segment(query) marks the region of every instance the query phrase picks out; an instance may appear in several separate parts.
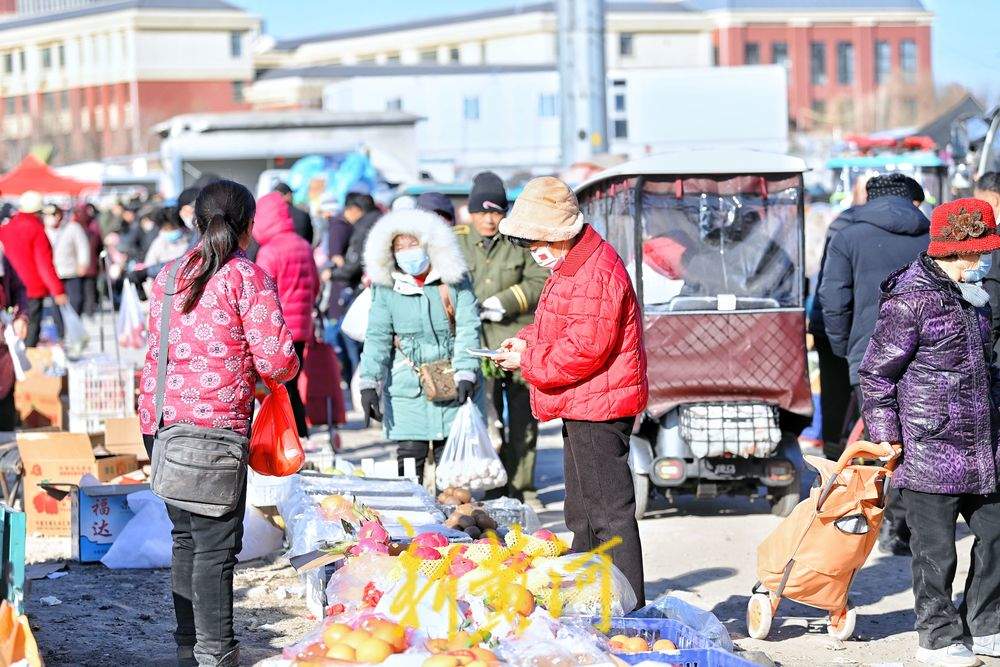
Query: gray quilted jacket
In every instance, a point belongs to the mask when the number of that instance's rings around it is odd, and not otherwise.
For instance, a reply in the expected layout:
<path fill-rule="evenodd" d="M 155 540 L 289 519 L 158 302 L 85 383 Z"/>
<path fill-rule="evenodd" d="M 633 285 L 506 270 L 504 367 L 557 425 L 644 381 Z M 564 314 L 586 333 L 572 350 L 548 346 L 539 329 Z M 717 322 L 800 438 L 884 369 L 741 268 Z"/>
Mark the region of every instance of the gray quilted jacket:
<path fill-rule="evenodd" d="M 894 273 L 883 283 L 880 310 L 875 330 L 860 367 L 864 419 L 871 440 L 903 443 L 903 460 L 893 477 L 894 486 L 927 493 L 950 494 L 990 494 L 997 489 L 997 407 L 1000 390 L 993 358 L 989 307 L 976 308 L 963 299 L 957 287 L 925 253 L 908 266 Z"/>

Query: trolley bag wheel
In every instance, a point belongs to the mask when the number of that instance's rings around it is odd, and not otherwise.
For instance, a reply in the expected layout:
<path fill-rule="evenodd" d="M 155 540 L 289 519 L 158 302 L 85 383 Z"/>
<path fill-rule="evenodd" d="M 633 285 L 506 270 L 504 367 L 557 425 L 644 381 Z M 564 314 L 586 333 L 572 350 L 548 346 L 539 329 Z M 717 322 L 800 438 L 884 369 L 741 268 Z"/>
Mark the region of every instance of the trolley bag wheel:
<path fill-rule="evenodd" d="M 635 516 L 637 521 L 641 521 L 644 517 L 647 511 L 650 497 L 650 481 L 647 475 L 639 473 L 632 472 L 635 500 Z"/>
<path fill-rule="evenodd" d="M 853 636 L 856 624 L 856 609 L 849 604 L 847 608 L 839 612 L 830 614 L 828 629 L 828 634 L 833 638 L 837 640 L 844 641 L 849 639 Z"/>
<path fill-rule="evenodd" d="M 748 633 L 751 638 L 761 640 L 765 639 L 768 635 L 770 630 L 774 612 L 771 601 L 770 595 L 765 593 L 755 593 L 750 598 L 748 602 L 747 613 L 747 623 Z"/>

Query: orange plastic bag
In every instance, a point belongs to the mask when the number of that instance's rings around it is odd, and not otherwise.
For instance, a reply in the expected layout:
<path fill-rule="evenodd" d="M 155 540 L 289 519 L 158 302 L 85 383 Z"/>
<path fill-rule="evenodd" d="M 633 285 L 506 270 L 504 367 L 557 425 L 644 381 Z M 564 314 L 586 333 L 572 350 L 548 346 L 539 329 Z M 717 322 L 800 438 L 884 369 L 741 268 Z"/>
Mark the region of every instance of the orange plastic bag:
<path fill-rule="evenodd" d="M 283 384 L 271 388 L 271 393 L 263 399 L 260 411 L 253 424 L 250 444 L 249 465 L 255 472 L 265 475 L 282 477 L 292 475 L 299 471 L 305 460 L 305 454 L 298 436 L 295 421 L 287 391 Z"/>
<path fill-rule="evenodd" d="M 6 666 L 15 664 L 26 665 L 30 667 L 42 667 L 43 663 L 36 643 L 26 617 L 15 613 L 12 606 L 5 599 L 0 606 L 0 665 Z"/>

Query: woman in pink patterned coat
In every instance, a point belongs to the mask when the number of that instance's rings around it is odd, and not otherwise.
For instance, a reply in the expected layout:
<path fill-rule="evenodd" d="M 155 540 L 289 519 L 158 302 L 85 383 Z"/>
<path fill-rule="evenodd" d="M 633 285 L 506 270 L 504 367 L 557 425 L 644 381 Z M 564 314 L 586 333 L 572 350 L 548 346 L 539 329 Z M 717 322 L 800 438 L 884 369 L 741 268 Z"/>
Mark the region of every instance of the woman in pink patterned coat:
<path fill-rule="evenodd" d="M 168 264 L 157 274 L 150 299 L 148 351 L 142 374 L 139 414 L 147 449 L 151 451 L 153 436 L 159 427 L 179 423 L 207 428 L 228 429 L 247 436 L 258 376 L 271 386 L 295 376 L 299 366 L 290 332 L 284 320 L 275 283 L 260 267 L 248 260 L 243 252 L 250 242 L 256 202 L 246 187 L 230 181 L 221 181 L 205 187 L 194 204 L 201 243 L 181 258 L 167 332 L 160 329 L 164 292 L 174 261 Z M 175 634 L 180 664 L 238 665 L 239 654 L 232 623 L 233 569 L 241 544 L 246 493 L 244 488 L 236 509 L 220 517 L 205 517 L 170 505 L 166 508 L 174 525 L 172 582 L 177 628 Z M 156 423 L 155 399 L 161 335 L 168 335 L 167 368 L 161 425 Z"/>

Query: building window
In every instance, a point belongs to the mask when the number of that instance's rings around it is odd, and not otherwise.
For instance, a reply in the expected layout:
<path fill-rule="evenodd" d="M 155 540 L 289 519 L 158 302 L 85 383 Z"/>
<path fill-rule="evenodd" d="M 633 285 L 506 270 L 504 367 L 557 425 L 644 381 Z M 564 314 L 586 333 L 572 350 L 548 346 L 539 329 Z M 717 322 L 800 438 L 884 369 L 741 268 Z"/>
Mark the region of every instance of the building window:
<path fill-rule="evenodd" d="M 453 47 L 449 49 L 449 62 L 454 63 L 460 63 L 460 52 L 459 48 Z"/>
<path fill-rule="evenodd" d="M 90 119 L 90 115 L 87 108 L 81 108 L 80 113 L 80 127 L 82 131 L 87 132 L 89 131 L 91 126 Z"/>
<path fill-rule="evenodd" d="M 401 98 L 397 98 L 388 99 L 385 104 L 386 111 L 402 111 L 402 102 Z"/>
<path fill-rule="evenodd" d="M 913 83 L 916 81 L 917 67 L 917 48 L 915 40 L 901 40 L 899 45 L 900 59 L 900 67 L 904 80 L 908 83 Z"/>
<path fill-rule="evenodd" d="M 474 121 L 478 121 L 480 117 L 480 111 L 479 96 L 474 96 L 472 97 L 465 97 L 463 101 L 463 115 L 465 120 Z"/>
<path fill-rule="evenodd" d="M 760 45 L 756 42 L 747 42 L 744 46 L 744 65 L 756 65 L 760 63 Z"/>
<path fill-rule="evenodd" d="M 30 101 L 28 95 L 24 95 L 20 97 L 21 103 L 20 107 L 21 109 L 21 113 L 26 114 L 30 114 L 31 110 L 30 109 Z"/>
<path fill-rule="evenodd" d="M 719 67 L 720 57 L 720 51 L 718 46 L 713 46 L 712 53 L 712 66 Z"/>
<path fill-rule="evenodd" d="M 397 53 L 393 53 L 388 55 L 386 59 L 386 64 L 400 64 L 401 60 L 400 55 L 397 51 Z"/>
<path fill-rule="evenodd" d="M 892 69 L 891 54 L 891 48 L 888 41 L 876 41 L 875 46 L 875 83 L 880 84 L 887 82 L 891 74 Z"/>
<path fill-rule="evenodd" d="M 26 71 L 26 53 L 23 49 L 18 52 L 19 70 L 23 75 Z"/>
<path fill-rule="evenodd" d="M 5 100 L 4 107 L 5 115 L 11 116 L 16 114 L 16 97 L 6 97 Z"/>
<path fill-rule="evenodd" d="M 426 64 L 432 64 L 437 63 L 437 49 L 427 49 L 419 52 L 419 62 Z"/>
<path fill-rule="evenodd" d="M 360 57 L 356 60 L 356 64 L 362 66 L 370 65 L 374 65 L 376 61 L 374 56 L 366 56 L 364 57 Z"/>
<path fill-rule="evenodd" d="M 624 57 L 629 57 L 634 55 L 634 35 L 631 33 L 623 33 L 619 35 L 619 56 Z"/>
<path fill-rule="evenodd" d="M 540 94 L 538 104 L 538 116 L 546 118 L 557 116 L 557 98 L 555 94 Z"/>
<path fill-rule="evenodd" d="M 787 42 L 774 42 L 772 45 L 772 55 L 771 60 L 772 64 L 787 66 L 789 62 L 789 51 Z"/>
<path fill-rule="evenodd" d="M 619 139 L 628 139 L 628 121 L 624 119 L 616 119 L 613 123 L 614 138 Z"/>
<path fill-rule="evenodd" d="M 244 81 L 232 81 L 232 97 L 234 102 L 238 103 L 242 103 L 245 101 L 244 90 Z"/>
<path fill-rule="evenodd" d="M 842 85 L 850 85 L 854 83 L 854 47 L 852 43 L 848 42 L 839 42 L 837 45 L 837 69 L 838 83 Z"/>
<path fill-rule="evenodd" d="M 41 60 L 42 68 L 46 70 L 51 69 L 52 65 L 52 47 L 45 47 L 41 49 Z"/>
<path fill-rule="evenodd" d="M 839 101 L 838 106 L 839 124 L 849 126 L 854 125 L 854 101 L 849 97 L 845 97 Z"/>
<path fill-rule="evenodd" d="M 42 95 L 43 113 L 50 114 L 55 112 L 55 100 L 56 102 L 55 94 L 51 92 L 47 92 Z"/>
<path fill-rule="evenodd" d="M 827 82 L 826 57 L 825 42 L 812 42 L 810 46 L 810 61 L 811 81 L 813 85 L 825 85 Z"/>
<path fill-rule="evenodd" d="M 614 108 L 615 112 L 626 112 L 626 97 L 623 92 L 619 92 L 614 95 Z"/>
<path fill-rule="evenodd" d="M 243 46 L 242 33 L 238 31 L 231 31 L 229 36 L 230 38 L 230 53 L 232 58 L 240 58 L 243 54 Z"/>
<path fill-rule="evenodd" d="M 62 68 L 66 67 L 66 55 L 65 44 L 59 44 L 57 47 L 57 59 L 56 63 L 57 67 Z"/>
<path fill-rule="evenodd" d="M 8 52 L 3 54 L 3 72 L 6 74 L 12 74 L 14 67 L 13 63 L 14 59 L 12 54 L 14 53 Z"/>
<path fill-rule="evenodd" d="M 912 124 L 917 121 L 918 111 L 917 100 L 912 97 L 905 97 L 901 103 L 902 115 L 901 122 L 904 124 Z"/>
<path fill-rule="evenodd" d="M 68 90 L 64 90 L 60 92 L 60 110 L 68 110 L 70 107 L 69 92 Z"/>

